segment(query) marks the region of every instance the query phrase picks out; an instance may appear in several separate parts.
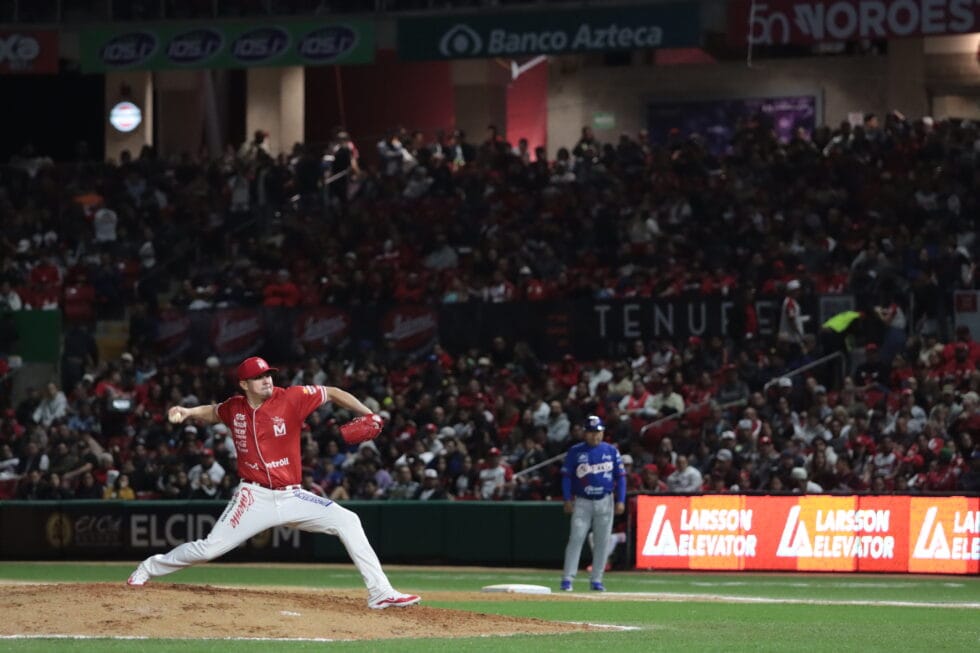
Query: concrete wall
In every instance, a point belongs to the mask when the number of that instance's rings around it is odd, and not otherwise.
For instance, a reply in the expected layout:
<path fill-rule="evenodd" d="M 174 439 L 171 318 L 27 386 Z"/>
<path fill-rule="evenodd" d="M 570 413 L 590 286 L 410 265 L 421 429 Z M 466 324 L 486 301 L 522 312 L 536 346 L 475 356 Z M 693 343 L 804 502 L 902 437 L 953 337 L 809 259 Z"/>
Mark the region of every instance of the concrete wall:
<path fill-rule="evenodd" d="M 300 67 L 286 67 L 282 68 L 254 68 L 247 71 L 246 139 L 250 141 L 256 129 L 267 132 L 269 150 L 274 156 L 281 152 L 289 152 L 295 142 L 302 142 L 304 138 L 305 101 L 304 97 L 304 69 Z"/>
<path fill-rule="evenodd" d="M 974 120 L 980 120 L 980 88 L 974 96 L 946 95 L 935 96 L 932 101 L 932 114 L 936 119 L 953 118 L 960 118 Z"/>
<path fill-rule="evenodd" d="M 638 66 L 617 68 L 599 67 L 577 67 L 568 64 L 552 66 L 549 84 L 548 150 L 551 157 L 562 146 L 570 146 L 577 141 L 582 125 L 591 125 L 595 112 L 614 113 L 616 124 L 612 130 L 595 132 L 600 140 L 613 140 L 622 132 L 634 134 L 644 125 L 646 104 L 653 102 L 682 99 L 695 100 L 722 98 L 817 95 L 824 123 L 835 124 L 845 120 L 849 112 L 870 110 L 882 113 L 893 107 L 888 105 L 888 60 L 883 57 L 846 58 L 836 57 L 784 60 L 761 60 L 749 69 L 744 62 L 703 65 L 679 65 L 666 67 Z"/>
<path fill-rule="evenodd" d="M 487 125 L 496 125 L 500 134 L 507 135 L 507 85 L 510 80 L 510 72 L 499 64 L 496 60 L 481 60 L 454 60 L 451 65 L 455 111 L 455 125 L 465 131 L 469 142 L 477 145 L 485 141 Z"/>
<path fill-rule="evenodd" d="M 196 153 L 201 144 L 204 125 L 204 99 L 202 79 L 203 71 L 157 71 L 154 78 L 158 109 L 156 135 L 158 152 L 163 156 L 175 155 L 185 151 Z"/>

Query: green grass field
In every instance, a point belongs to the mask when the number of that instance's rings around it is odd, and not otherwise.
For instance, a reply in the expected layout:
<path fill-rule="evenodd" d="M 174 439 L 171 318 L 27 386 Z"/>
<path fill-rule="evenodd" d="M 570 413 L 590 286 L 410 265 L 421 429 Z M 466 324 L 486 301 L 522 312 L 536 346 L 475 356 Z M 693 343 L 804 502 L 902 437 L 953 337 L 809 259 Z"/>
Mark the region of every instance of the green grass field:
<path fill-rule="evenodd" d="M 431 653 L 466 651 L 504 652 L 587 651 L 795 651 L 819 652 L 866 651 L 980 651 L 980 579 L 973 577 L 869 575 L 727 574 L 691 573 L 615 572 L 606 575 L 607 594 L 588 593 L 586 577 L 580 575 L 572 600 L 560 601 L 523 595 L 511 601 L 480 600 L 478 594 L 469 602 L 424 601 L 429 606 L 560 621 L 625 626 L 635 630 L 544 636 L 515 636 L 503 638 L 417 639 L 358 642 L 292 642 L 197 640 L 134 640 L 0 639 L 0 651 L 153 651 L 201 652 L 206 651 L 423 651 Z M 352 566 L 304 565 L 252 566 L 215 563 L 183 571 L 167 578 L 167 582 L 247 586 L 286 586 L 328 588 L 362 588 L 361 579 Z M 501 569 L 435 569 L 391 566 L 386 569 L 394 585 L 407 592 L 447 591 L 478 592 L 485 584 L 526 583 L 556 587 L 558 571 Z M 124 581 L 133 564 L 0 563 L 0 581 L 53 582 Z M 0 592 L 0 621 L 3 616 L 3 600 Z"/>

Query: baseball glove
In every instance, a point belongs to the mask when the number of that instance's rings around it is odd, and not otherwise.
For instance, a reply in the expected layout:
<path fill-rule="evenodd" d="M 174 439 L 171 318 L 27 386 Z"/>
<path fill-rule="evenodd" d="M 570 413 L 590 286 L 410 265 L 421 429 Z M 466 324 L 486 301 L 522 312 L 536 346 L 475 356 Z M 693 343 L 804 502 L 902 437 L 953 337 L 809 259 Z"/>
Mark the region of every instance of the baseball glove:
<path fill-rule="evenodd" d="M 340 427 L 340 432 L 345 442 L 350 445 L 358 444 L 362 442 L 374 439 L 381 431 L 383 427 L 383 420 L 379 415 L 373 414 L 358 417 L 346 423 Z"/>

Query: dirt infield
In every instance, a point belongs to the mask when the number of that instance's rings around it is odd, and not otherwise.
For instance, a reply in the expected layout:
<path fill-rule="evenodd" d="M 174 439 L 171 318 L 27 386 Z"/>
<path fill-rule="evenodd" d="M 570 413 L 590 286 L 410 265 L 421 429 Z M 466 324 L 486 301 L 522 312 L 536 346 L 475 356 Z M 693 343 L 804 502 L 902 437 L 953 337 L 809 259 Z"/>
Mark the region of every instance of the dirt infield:
<path fill-rule="evenodd" d="M 1 601 L 3 617 L 0 621 L 0 635 L 181 638 L 286 638 L 352 640 L 400 638 L 495 636 L 518 634 L 552 634 L 588 630 L 592 627 L 429 607 L 422 605 L 377 611 L 368 609 L 363 591 L 231 588 L 202 585 L 153 583 L 139 589 L 119 584 L 97 583 L 5 585 Z M 506 595 L 438 592 L 438 600 L 507 600 Z"/>

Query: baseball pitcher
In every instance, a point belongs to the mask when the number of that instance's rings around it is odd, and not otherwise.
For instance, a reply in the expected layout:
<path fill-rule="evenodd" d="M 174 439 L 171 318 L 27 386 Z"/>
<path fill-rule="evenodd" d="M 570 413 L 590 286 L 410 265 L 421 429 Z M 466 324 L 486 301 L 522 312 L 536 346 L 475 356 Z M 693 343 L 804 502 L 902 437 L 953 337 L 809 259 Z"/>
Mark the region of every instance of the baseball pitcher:
<path fill-rule="evenodd" d="M 207 538 L 183 544 L 167 553 L 151 556 L 139 565 L 126 582 L 131 586 L 142 586 L 151 578 L 171 573 L 191 565 L 212 560 L 228 552 L 256 534 L 274 526 L 288 526 L 311 532 L 322 532 L 339 537 L 363 578 L 368 591 L 369 608 L 401 607 L 419 603 L 420 597 L 399 592 L 393 589 L 355 513 L 301 488 L 300 432 L 306 417 L 329 400 L 361 416 L 340 428 L 344 439 L 352 444 L 375 437 L 382 429 L 382 420 L 350 393 L 331 386 L 296 386 L 285 388 L 274 387 L 272 375 L 276 370 L 260 357 L 250 357 L 237 367 L 238 383 L 244 394 L 232 397 L 221 403 L 188 408 L 174 405 L 167 414 L 171 423 L 178 424 L 189 418 L 212 424 L 221 422 L 230 428 L 237 455 L 237 467 L 241 483 Z"/>

